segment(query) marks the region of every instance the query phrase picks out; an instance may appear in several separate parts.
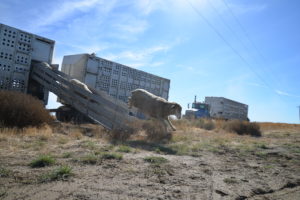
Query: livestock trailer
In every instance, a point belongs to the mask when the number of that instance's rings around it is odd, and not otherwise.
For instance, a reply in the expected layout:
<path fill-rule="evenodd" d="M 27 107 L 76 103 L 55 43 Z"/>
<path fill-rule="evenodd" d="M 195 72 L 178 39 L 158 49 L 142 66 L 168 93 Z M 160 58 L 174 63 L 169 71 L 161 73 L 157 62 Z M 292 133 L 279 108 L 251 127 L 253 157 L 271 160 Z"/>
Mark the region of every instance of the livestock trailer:
<path fill-rule="evenodd" d="M 235 101 L 222 97 L 205 97 L 205 104 L 208 104 L 210 108 L 210 116 L 215 118 L 230 119 L 249 120 L 248 117 L 248 105 Z"/>
<path fill-rule="evenodd" d="M 53 52 L 55 43 L 55 41 L 30 33 L 0 23 L 0 90 L 11 90 L 18 91 L 31 94 L 37 97 L 45 103 L 43 104 L 47 104 L 49 91 L 39 84 L 29 78 L 31 70 L 32 62 L 43 62 L 52 63 Z"/>
<path fill-rule="evenodd" d="M 134 89 L 141 88 L 146 90 L 167 100 L 169 92 L 170 84 L 170 80 L 165 78 L 160 77 L 131 67 L 98 57 L 93 54 L 78 54 L 76 55 L 72 55 L 64 56 L 61 69 L 64 73 L 69 75 L 75 78 L 91 87 L 101 91 L 105 92 L 111 96 L 124 102 L 127 102 L 129 97 Z"/>
<path fill-rule="evenodd" d="M 143 88 L 157 95 L 167 99 L 170 85 L 170 80 L 166 79 L 110 61 L 95 56 L 95 55 L 83 54 L 64 57 L 62 68 L 63 72 L 58 70 L 58 65 L 51 65 L 55 41 L 30 33 L 2 24 L 0 24 L 0 90 L 13 90 L 33 95 L 43 101 L 45 105 L 47 104 L 49 91 L 53 92 L 64 105 L 57 109 L 52 109 L 56 111 L 58 120 L 74 120 L 74 115 L 83 116 L 88 118 L 100 124 L 109 129 L 125 127 L 132 121 L 137 119 L 131 116 L 126 102 L 132 90 L 139 88 Z M 85 90 L 70 80 L 75 78 L 88 84 L 93 89 L 92 93 Z M 132 111 L 137 115 L 137 110 Z"/>
<path fill-rule="evenodd" d="M 55 41 L 12 27 L 0 23 L 0 90 L 17 91 L 33 95 L 43 101 L 45 105 L 47 104 L 49 91 L 51 91 L 64 101 L 65 105 L 67 111 L 73 110 L 109 129 L 124 127 L 132 118 L 128 115 L 129 111 L 125 103 L 112 98 L 108 95 L 106 96 L 101 93 L 91 94 L 71 82 L 72 77 L 65 74 L 58 70 L 58 65 L 52 64 L 52 60 Z M 60 116 L 66 116 L 64 112 L 60 112 Z"/>

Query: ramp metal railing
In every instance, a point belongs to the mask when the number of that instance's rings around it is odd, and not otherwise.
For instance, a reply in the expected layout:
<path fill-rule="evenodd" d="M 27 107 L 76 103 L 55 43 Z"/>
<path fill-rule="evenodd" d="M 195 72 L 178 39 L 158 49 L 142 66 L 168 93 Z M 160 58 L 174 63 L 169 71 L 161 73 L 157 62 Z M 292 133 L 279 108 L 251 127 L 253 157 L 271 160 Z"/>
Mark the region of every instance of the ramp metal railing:
<path fill-rule="evenodd" d="M 120 128 L 125 127 L 127 123 L 135 119 L 129 115 L 129 110 L 124 102 L 118 100 L 101 91 L 92 90 L 93 94 L 85 90 L 79 86 L 70 82 L 70 80 L 73 78 L 57 70 L 52 69 L 48 67 L 42 63 L 33 63 L 30 77 L 42 85 L 48 90 L 54 93 L 68 105 L 69 105 L 84 115 L 88 117 L 108 129 Z"/>

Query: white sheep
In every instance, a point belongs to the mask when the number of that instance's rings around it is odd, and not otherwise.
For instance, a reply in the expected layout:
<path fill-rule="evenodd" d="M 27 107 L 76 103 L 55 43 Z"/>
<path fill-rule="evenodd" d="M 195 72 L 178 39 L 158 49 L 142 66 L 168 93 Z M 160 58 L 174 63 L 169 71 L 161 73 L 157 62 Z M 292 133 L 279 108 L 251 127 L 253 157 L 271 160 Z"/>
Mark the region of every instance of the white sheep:
<path fill-rule="evenodd" d="M 78 86 L 88 92 L 92 94 L 92 92 L 87 85 L 80 81 L 76 79 L 71 79 L 70 82 L 75 85 Z"/>
<path fill-rule="evenodd" d="M 172 124 L 169 119 L 169 115 L 175 115 L 179 120 L 181 117 L 181 111 L 182 109 L 180 105 L 174 102 L 170 102 L 147 91 L 142 89 L 137 89 L 133 91 L 132 90 L 132 95 L 129 99 L 128 106 L 129 104 L 129 108 L 134 107 L 138 108 L 141 112 L 149 116 L 150 117 L 155 118 L 162 122 L 165 126 L 166 130 L 169 125 L 174 132 L 176 129 Z"/>
<path fill-rule="evenodd" d="M 53 69 L 51 65 L 50 65 L 46 62 L 41 62 L 41 65 L 45 66 L 43 67 L 47 67 L 47 68 L 52 70 Z"/>

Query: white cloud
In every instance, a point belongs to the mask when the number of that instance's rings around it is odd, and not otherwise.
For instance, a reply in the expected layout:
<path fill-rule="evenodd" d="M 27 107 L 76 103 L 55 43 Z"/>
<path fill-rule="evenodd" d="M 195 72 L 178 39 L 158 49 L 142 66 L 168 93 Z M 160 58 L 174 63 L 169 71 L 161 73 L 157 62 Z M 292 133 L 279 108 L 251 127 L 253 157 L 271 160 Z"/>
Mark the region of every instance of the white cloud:
<path fill-rule="evenodd" d="M 153 12 L 157 10 L 164 9 L 167 1 L 159 0 L 138 0 L 135 5 L 138 11 L 139 9 L 140 13 L 140 14 L 144 15 L 148 15 Z"/>
<path fill-rule="evenodd" d="M 300 95 L 296 95 L 292 94 L 279 90 L 275 90 L 275 92 L 279 95 L 285 96 L 292 97 L 300 98 Z"/>
<path fill-rule="evenodd" d="M 37 24 L 36 22 L 36 26 L 44 26 L 51 25 L 62 20 L 71 15 L 75 12 L 78 11 L 86 12 L 90 9 L 94 7 L 95 7 L 96 4 L 100 4 L 103 0 L 84 0 L 82 1 L 66 1 L 62 3 L 53 9 L 53 10 L 46 14 L 47 17 L 43 16 L 39 18 Z"/>
<path fill-rule="evenodd" d="M 140 62 L 126 62 L 126 65 L 134 68 L 150 67 L 157 67 L 161 66 L 165 64 L 163 61 L 159 61 L 153 62 L 151 60 L 149 61 L 145 61 L 147 60 Z"/>
<path fill-rule="evenodd" d="M 154 62 L 149 65 L 152 67 L 157 67 L 162 65 L 165 64 L 163 61 L 156 61 L 158 62 Z"/>
<path fill-rule="evenodd" d="M 129 50 L 122 52 L 118 54 L 110 55 L 109 57 L 112 59 L 125 59 L 133 61 L 141 61 L 152 58 L 156 53 L 165 52 L 170 48 L 169 46 L 159 45 L 157 46 L 156 46 L 144 49 L 140 49 L 135 51 Z"/>
<path fill-rule="evenodd" d="M 179 17 L 188 18 L 192 16 L 189 14 L 194 14 L 194 10 L 190 7 L 192 6 L 198 9 L 201 13 L 208 14 L 209 10 L 212 10 L 211 6 L 215 7 L 220 13 L 225 12 L 227 8 L 225 6 L 223 0 L 137 0 L 139 1 L 134 1 L 138 11 L 142 15 L 148 15 L 156 11 L 162 11 L 173 15 L 177 15 Z M 230 8 L 234 13 L 239 14 L 244 14 L 254 12 L 261 12 L 267 8 L 267 4 L 242 4 L 238 1 L 234 2 L 232 1 L 227 3 Z"/>
<path fill-rule="evenodd" d="M 59 44 L 63 44 L 68 46 L 74 48 L 74 51 L 78 51 L 88 53 L 94 53 L 102 51 L 108 48 L 108 45 L 104 44 L 93 44 L 89 45 L 89 44 L 82 45 L 78 44 L 79 45 L 75 44 L 69 44 L 61 42 L 59 42 Z"/>
<path fill-rule="evenodd" d="M 266 9 L 267 7 L 267 5 L 265 4 L 254 4 L 250 5 L 240 4 L 230 3 L 229 6 L 233 11 L 235 14 L 239 14 L 239 15 L 243 14 L 260 12 Z"/>
<path fill-rule="evenodd" d="M 123 17 L 122 23 L 114 24 L 113 26 L 117 28 L 117 30 L 118 30 L 124 33 L 135 34 L 144 32 L 148 27 L 148 24 L 146 20 L 141 20 L 136 18 L 130 17 L 130 19 L 127 18 L 125 21 Z"/>
<path fill-rule="evenodd" d="M 154 67 L 159 66 L 163 64 L 163 62 L 159 61 L 154 61 L 154 57 L 158 54 L 165 53 L 171 48 L 171 46 L 165 45 L 158 45 L 156 46 L 155 46 L 143 49 L 133 50 L 128 50 L 113 54 L 112 53 L 105 55 L 105 58 L 119 62 L 125 63 L 128 65 L 136 68 L 144 66 L 152 66 Z"/>
<path fill-rule="evenodd" d="M 251 86 L 253 86 L 263 88 L 269 88 L 267 86 L 254 82 L 248 82 L 247 84 Z"/>

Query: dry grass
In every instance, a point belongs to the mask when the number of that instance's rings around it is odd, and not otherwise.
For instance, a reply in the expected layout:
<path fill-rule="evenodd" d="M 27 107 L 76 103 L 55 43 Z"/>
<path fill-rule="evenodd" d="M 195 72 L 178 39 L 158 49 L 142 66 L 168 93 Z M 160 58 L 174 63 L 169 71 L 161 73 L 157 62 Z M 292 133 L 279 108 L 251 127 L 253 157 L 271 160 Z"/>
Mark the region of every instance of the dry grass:
<path fill-rule="evenodd" d="M 161 123 L 155 120 L 147 120 L 149 121 L 145 121 L 142 127 L 146 134 L 147 135 L 146 140 L 151 142 L 160 143 L 165 143 L 171 140 L 172 136 L 172 133 L 170 132 L 166 132 L 165 129 Z"/>
<path fill-rule="evenodd" d="M 178 131 L 174 132 L 172 140 L 167 146 L 180 155 L 200 156 L 202 151 L 219 152 L 226 151 L 229 149 L 236 150 L 242 153 L 246 153 L 255 152 L 257 149 L 262 150 L 272 148 L 279 146 L 287 148 L 287 144 L 294 143 L 295 141 L 299 141 L 300 126 L 293 124 L 262 123 L 255 123 L 256 128 L 260 127 L 262 137 L 253 137 L 249 134 L 244 135 L 240 135 L 232 131 L 228 131 L 224 127 L 233 122 L 220 120 L 213 120 L 216 129 L 208 131 L 198 126 L 196 126 L 197 122 L 186 120 L 172 122 L 177 126 Z M 296 152 L 300 150 L 298 146 L 289 149 Z"/>
<path fill-rule="evenodd" d="M 275 130 L 273 129 L 279 130 L 283 130 L 281 129 L 288 130 L 298 130 L 299 132 L 300 128 L 300 124 L 295 124 L 279 123 L 263 122 L 258 124 L 260 125 L 260 126 L 262 130 L 266 131 L 267 130 Z"/>
<path fill-rule="evenodd" d="M 262 131 L 262 137 L 252 137 L 248 135 L 239 135 L 222 129 L 224 122 L 214 121 L 216 128 L 210 131 L 194 126 L 191 121 L 173 121 L 177 129 L 172 138 L 167 144 L 159 144 L 146 141 L 147 135 L 144 130 L 130 138 L 137 141 L 128 141 L 126 145 L 111 145 L 106 138 L 97 138 L 106 134 L 101 132 L 91 137 L 84 134 L 86 129 L 72 124 L 61 124 L 60 132 L 49 126 L 44 129 L 23 129 L 23 133 L 16 129 L 6 129 L 4 134 L 0 134 L 0 152 L 1 156 L 0 177 L 5 188 L 0 189 L 5 198 L 16 199 L 12 194 L 20 188 L 25 196 L 39 194 L 41 187 L 48 194 L 53 194 L 53 185 L 62 186 L 57 194 L 71 188 L 85 187 L 85 185 L 104 185 L 103 189 L 112 188 L 110 195 L 119 191 L 121 186 L 126 186 L 120 190 L 125 191 L 130 187 L 134 188 L 139 184 L 145 189 L 150 189 L 145 198 L 150 194 L 157 195 L 168 190 L 155 191 L 163 185 L 171 189 L 169 194 L 174 194 L 177 186 L 184 185 L 190 188 L 201 188 L 196 195 L 200 194 L 205 190 L 210 191 L 210 184 L 206 180 L 213 181 L 221 187 L 225 186 L 232 187 L 243 184 L 244 180 L 248 181 L 242 186 L 248 190 L 249 185 L 262 188 L 266 185 L 254 185 L 261 182 L 269 184 L 269 180 L 273 179 L 276 187 L 280 181 L 284 184 L 287 179 L 294 181 L 294 177 L 298 178 L 296 171 L 299 167 L 299 155 L 300 150 L 299 141 L 300 131 L 296 131 L 297 127 L 287 125 L 283 131 L 279 131 L 275 128 L 268 127 L 268 131 L 272 131 L 272 135 Z M 52 155 L 56 162 L 52 165 L 43 168 L 33 169 L 27 165 L 41 154 L 46 155 Z M 24 148 L 25 144 L 44 145 L 39 151 L 35 151 L 34 147 Z M 91 196 L 76 196 L 80 198 L 89 199 L 95 195 L 93 187 Z M 44 159 L 38 159 L 43 161 L 39 166 L 49 163 L 49 158 Z M 211 173 L 218 174 L 217 179 L 211 180 Z M 74 132 L 81 136 L 80 140 L 73 136 Z M 75 192 L 70 191 L 70 198 L 74 198 Z M 40 137 L 40 132 L 45 132 L 45 136 Z M 152 188 L 148 188 L 147 184 L 151 182 Z M 178 196 L 178 199 L 184 199 L 185 196 Z M 70 182 L 61 182 L 70 178 Z M 57 183 L 46 183 L 51 181 L 57 181 Z M 126 181 L 134 178 L 134 182 Z M 110 184 L 113 179 L 116 184 Z M 194 158 L 190 156 L 197 156 L 200 158 Z M 139 141 L 142 137 L 145 141 Z M 32 189 L 36 190 L 28 194 Z M 185 190 L 179 190 L 181 194 Z M 186 194 L 190 195 L 189 189 Z M 283 179 L 278 179 L 279 175 Z M 270 175 L 263 179 L 266 175 Z"/>
<path fill-rule="evenodd" d="M 10 91 L 0 91 L 0 120 L 2 127 L 15 127 L 22 128 L 30 126 L 40 126 L 45 123 L 50 123 L 53 119 L 45 108 L 42 102 L 32 96 L 18 92 Z"/>
<path fill-rule="evenodd" d="M 124 142 L 128 140 L 132 135 L 136 133 L 137 129 L 136 129 L 132 127 L 128 127 L 124 128 L 119 128 L 113 129 L 113 130 L 108 132 L 108 140 L 113 143 Z"/>
<path fill-rule="evenodd" d="M 170 141 L 172 137 L 172 135 L 170 132 L 166 132 L 162 124 L 156 120 L 137 120 L 127 125 L 127 127 L 123 128 L 115 129 L 109 132 L 108 133 L 108 140 L 113 143 L 121 143 L 130 140 L 143 140 L 151 142 L 162 143 L 164 143 Z"/>
<path fill-rule="evenodd" d="M 201 128 L 207 130 L 212 130 L 216 128 L 215 121 L 216 120 L 201 118 L 200 119 L 194 120 L 192 120 L 192 126 L 194 126 L 198 128 Z"/>
<path fill-rule="evenodd" d="M 206 130 L 212 130 L 223 131 L 232 132 L 236 133 L 240 135 L 246 135 L 259 136 L 261 135 L 260 130 L 260 125 L 256 123 L 243 121 L 235 120 L 231 120 L 227 121 L 218 119 L 211 119 L 199 118 L 201 119 L 196 119 L 186 120 L 188 119 L 181 120 L 177 120 L 173 122 L 179 129 L 185 131 L 189 131 L 193 128 L 200 128 Z"/>
<path fill-rule="evenodd" d="M 224 123 L 223 128 L 228 131 L 236 133 L 240 135 L 249 135 L 257 137 L 261 136 L 260 126 L 256 123 L 244 121 L 234 120 L 230 121 L 226 121 L 228 122 Z"/>
<path fill-rule="evenodd" d="M 262 137 L 258 138 L 247 135 L 240 135 L 223 129 L 224 125 L 229 122 L 217 120 L 212 121 L 215 125 L 215 129 L 209 131 L 203 128 L 199 128 L 195 122 L 186 120 L 177 120 L 172 123 L 177 127 L 177 131 L 172 133 L 171 137 L 167 138 L 167 144 L 163 143 L 165 135 L 157 125 L 152 121 L 143 121 L 143 123 L 135 124 L 134 134 L 130 135 L 125 143 L 131 147 L 118 148 L 114 145 L 110 145 L 108 151 L 113 151 L 130 152 L 129 148 L 136 148 L 132 143 L 140 141 L 144 141 L 146 146 L 153 145 L 152 151 L 162 154 L 172 152 L 179 155 L 183 155 L 200 156 L 202 151 L 219 152 L 225 149 L 238 149 L 246 152 L 253 149 L 267 149 L 272 147 L 272 145 L 284 145 L 289 144 L 294 137 L 297 141 L 297 132 L 299 135 L 300 126 L 296 125 L 263 123 L 257 125 L 262 126 Z M 24 150 L 35 154 L 46 154 L 50 153 L 54 156 L 59 149 L 64 149 L 69 152 L 69 146 L 76 146 L 83 151 L 101 152 L 106 151 L 102 145 L 112 141 L 107 136 L 108 132 L 98 128 L 91 130 L 93 126 L 88 125 L 80 126 L 72 124 L 66 124 L 62 123 L 59 128 L 47 125 L 40 128 L 30 127 L 21 129 L 13 128 L 4 128 L 0 129 L 0 149 L 16 152 Z M 87 128 L 89 132 L 95 132 L 92 137 L 85 135 Z M 298 147 L 293 147 L 285 146 L 294 151 L 298 151 Z M 120 142 L 125 140 L 116 140 Z M 140 148 L 147 148 L 145 147 L 137 147 Z M 157 147 L 162 147 L 162 150 Z M 134 153 L 137 150 L 133 149 Z M 281 129 L 284 131 L 277 131 Z M 120 134 L 123 132 L 116 132 Z"/>
<path fill-rule="evenodd" d="M 18 139 L 32 137 L 41 142 L 45 142 L 49 140 L 49 138 L 51 138 L 53 134 L 52 129 L 49 125 L 45 124 L 44 125 L 40 127 L 36 127 L 18 128 L 0 128 L 0 142 L 3 141 L 7 141 L 11 138 L 20 138 Z"/>

